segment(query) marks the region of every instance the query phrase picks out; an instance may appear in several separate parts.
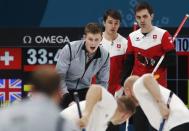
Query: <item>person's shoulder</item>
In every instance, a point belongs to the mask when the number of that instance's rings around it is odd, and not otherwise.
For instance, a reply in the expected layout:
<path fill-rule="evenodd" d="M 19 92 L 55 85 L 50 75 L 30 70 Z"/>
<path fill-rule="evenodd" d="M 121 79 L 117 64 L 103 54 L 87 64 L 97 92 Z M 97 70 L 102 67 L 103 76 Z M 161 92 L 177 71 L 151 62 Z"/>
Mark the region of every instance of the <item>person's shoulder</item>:
<path fill-rule="evenodd" d="M 112 110 L 114 112 L 117 106 L 117 104 L 116 100 L 113 95 L 109 92 L 108 91 L 108 90 L 104 88 L 103 87 L 101 91 L 102 93 L 101 92 L 102 96 L 100 103 L 99 101 L 99 106 L 100 104 L 102 108 L 103 106 L 106 110 L 106 111 L 110 112 L 109 111 L 111 112 Z M 107 107 L 111 107 L 109 108 L 107 110 Z"/>
<path fill-rule="evenodd" d="M 72 41 L 65 45 L 65 47 L 66 45 L 68 49 L 68 44 L 70 44 L 71 50 L 73 52 L 78 52 L 76 51 L 81 50 L 84 44 L 84 40 L 75 40 L 77 41 Z"/>
<path fill-rule="evenodd" d="M 150 73 L 145 73 L 147 74 L 144 74 L 137 79 L 133 85 L 133 90 L 136 94 L 136 92 L 141 92 L 142 91 L 143 93 L 144 89 L 146 92 L 146 89 L 144 85 L 144 81 L 149 80 L 150 77 L 154 78 L 152 77 L 154 76 Z"/>
<path fill-rule="evenodd" d="M 84 44 L 84 40 L 78 40 L 74 41 L 71 41 L 70 44 L 72 46 L 78 46 L 82 44 Z"/>
<path fill-rule="evenodd" d="M 105 49 L 103 47 L 99 46 L 100 52 L 101 50 L 102 57 L 107 57 L 109 54 L 109 52 Z"/>
<path fill-rule="evenodd" d="M 134 31 L 129 34 L 129 38 L 130 36 L 131 38 L 135 36 L 137 36 L 141 34 L 141 29 L 137 29 L 139 30 Z"/>
<path fill-rule="evenodd" d="M 167 30 L 160 28 L 156 26 L 154 26 L 154 31 L 158 32 L 156 33 L 160 33 L 165 34 L 163 33 L 167 32 Z"/>
<path fill-rule="evenodd" d="M 117 39 L 122 42 L 126 43 L 127 41 L 127 39 L 125 37 L 118 33 L 118 35 Z"/>
<path fill-rule="evenodd" d="M 102 99 L 106 98 L 107 99 L 108 98 L 111 102 L 111 100 L 114 101 L 114 98 L 112 94 L 105 88 L 101 86 L 100 86 L 102 94 Z"/>
<path fill-rule="evenodd" d="M 133 86 L 133 90 L 137 88 L 141 88 L 139 87 L 143 85 L 144 75 L 143 75 L 141 76 L 134 82 Z"/>
<path fill-rule="evenodd" d="M 100 49 L 102 53 L 107 54 L 108 54 L 108 51 L 103 48 L 104 47 L 99 46 Z"/>

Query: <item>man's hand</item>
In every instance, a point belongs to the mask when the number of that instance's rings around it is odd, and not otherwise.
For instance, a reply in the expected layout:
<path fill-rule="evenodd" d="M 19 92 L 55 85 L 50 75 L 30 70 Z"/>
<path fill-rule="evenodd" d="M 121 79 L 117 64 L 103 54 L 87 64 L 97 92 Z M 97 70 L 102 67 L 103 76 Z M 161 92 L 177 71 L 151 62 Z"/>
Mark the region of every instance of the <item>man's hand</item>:
<path fill-rule="evenodd" d="M 161 114 L 164 119 L 168 119 L 170 111 L 170 110 L 164 102 L 160 101 L 159 103 L 158 101 L 158 106 Z"/>
<path fill-rule="evenodd" d="M 144 57 L 146 56 L 141 55 L 140 51 L 137 55 L 137 58 L 141 63 L 142 64 L 145 66 L 155 66 L 156 61 L 152 58 Z"/>
<path fill-rule="evenodd" d="M 86 127 L 88 122 L 88 117 L 84 116 L 81 116 L 83 117 L 79 119 L 77 123 L 78 123 L 78 125 L 81 129 Z"/>

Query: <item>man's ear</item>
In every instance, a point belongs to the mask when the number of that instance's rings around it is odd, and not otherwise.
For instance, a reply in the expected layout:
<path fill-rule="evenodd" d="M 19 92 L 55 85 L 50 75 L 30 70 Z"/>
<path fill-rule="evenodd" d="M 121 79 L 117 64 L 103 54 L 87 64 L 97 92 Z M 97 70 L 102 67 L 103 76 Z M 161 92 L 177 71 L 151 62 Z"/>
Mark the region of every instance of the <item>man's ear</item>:
<path fill-rule="evenodd" d="M 103 37 L 101 34 L 101 41 L 102 41 Z M 100 42 L 100 43 L 101 43 L 101 42 Z"/>
<path fill-rule="evenodd" d="M 103 19 L 103 25 L 105 28 L 105 21 Z"/>
<path fill-rule="evenodd" d="M 153 21 L 154 17 L 154 14 L 153 13 L 151 15 Z"/>
<path fill-rule="evenodd" d="M 131 113 L 129 112 L 125 112 L 124 115 L 123 115 L 125 120 L 129 119 L 131 115 Z"/>
<path fill-rule="evenodd" d="M 86 34 L 84 34 L 83 37 L 84 40 L 86 40 Z"/>

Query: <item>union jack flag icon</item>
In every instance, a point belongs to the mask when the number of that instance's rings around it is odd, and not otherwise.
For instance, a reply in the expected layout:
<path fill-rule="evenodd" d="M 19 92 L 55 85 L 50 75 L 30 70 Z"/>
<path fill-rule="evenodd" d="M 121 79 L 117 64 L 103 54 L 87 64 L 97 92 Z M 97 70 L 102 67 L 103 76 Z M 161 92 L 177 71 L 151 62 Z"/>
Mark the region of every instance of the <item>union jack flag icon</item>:
<path fill-rule="evenodd" d="M 16 101 L 21 101 L 22 92 L 21 90 L 22 86 L 22 82 L 21 79 L 0 79 L 0 98 L 1 104 L 3 101 L 3 103 L 7 102 L 5 103 L 9 102 L 7 103 L 12 103 Z"/>

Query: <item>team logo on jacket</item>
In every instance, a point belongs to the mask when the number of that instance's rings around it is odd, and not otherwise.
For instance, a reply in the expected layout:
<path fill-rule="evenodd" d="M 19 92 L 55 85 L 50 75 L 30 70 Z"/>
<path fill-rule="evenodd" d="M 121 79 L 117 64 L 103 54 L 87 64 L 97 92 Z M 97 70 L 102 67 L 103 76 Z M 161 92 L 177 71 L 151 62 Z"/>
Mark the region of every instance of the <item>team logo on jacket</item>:
<path fill-rule="evenodd" d="M 136 41 L 140 41 L 140 38 L 138 37 L 136 37 Z"/>
<path fill-rule="evenodd" d="M 153 35 L 153 39 L 157 39 L 157 35 Z"/>
<path fill-rule="evenodd" d="M 121 44 L 117 44 L 117 48 L 121 48 Z"/>

